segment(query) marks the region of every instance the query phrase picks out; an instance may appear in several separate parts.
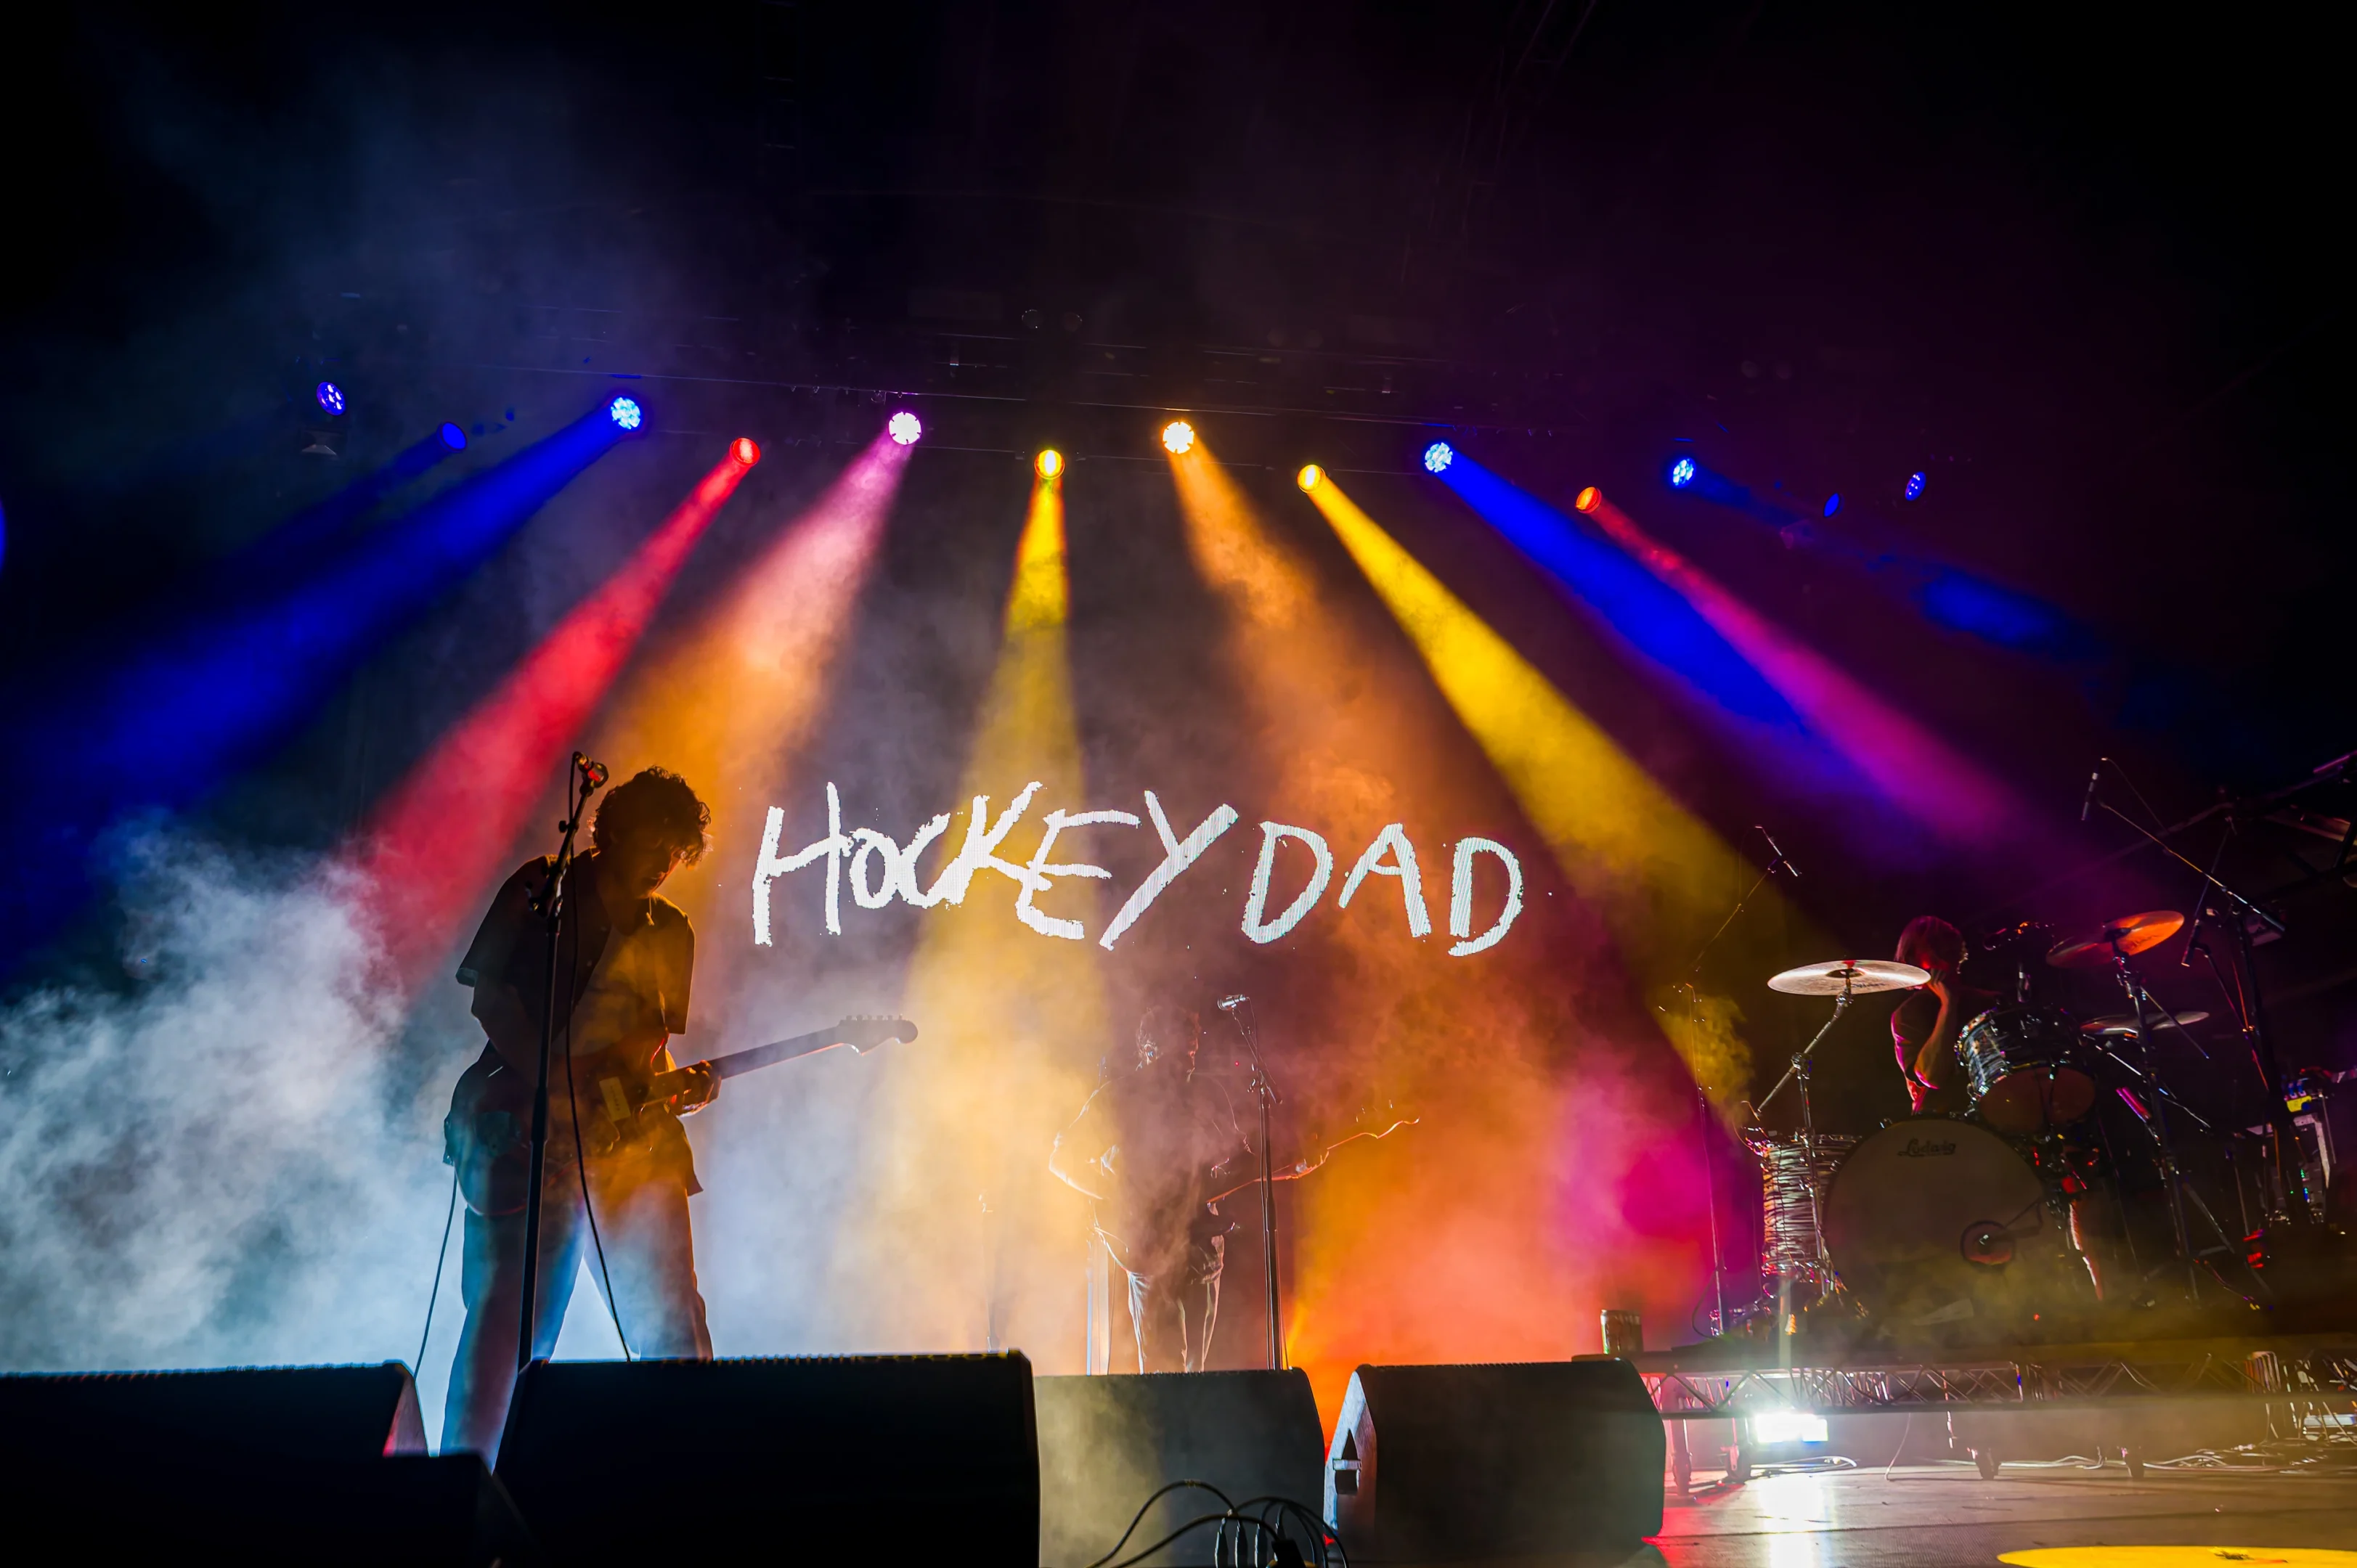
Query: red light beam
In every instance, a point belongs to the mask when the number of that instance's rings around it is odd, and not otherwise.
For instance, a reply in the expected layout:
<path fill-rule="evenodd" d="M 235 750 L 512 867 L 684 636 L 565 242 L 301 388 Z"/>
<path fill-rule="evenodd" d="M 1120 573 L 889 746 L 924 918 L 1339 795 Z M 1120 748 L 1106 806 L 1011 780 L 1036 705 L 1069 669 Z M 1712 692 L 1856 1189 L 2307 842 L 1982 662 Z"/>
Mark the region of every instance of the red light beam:
<path fill-rule="evenodd" d="M 484 891 L 510 868 L 506 860 L 535 804 L 545 794 L 563 756 L 616 678 L 696 542 L 751 467 L 733 446 L 607 582 L 576 607 L 382 800 L 346 855 L 366 882 L 386 956 L 403 984 L 414 988 L 451 945 Z"/>

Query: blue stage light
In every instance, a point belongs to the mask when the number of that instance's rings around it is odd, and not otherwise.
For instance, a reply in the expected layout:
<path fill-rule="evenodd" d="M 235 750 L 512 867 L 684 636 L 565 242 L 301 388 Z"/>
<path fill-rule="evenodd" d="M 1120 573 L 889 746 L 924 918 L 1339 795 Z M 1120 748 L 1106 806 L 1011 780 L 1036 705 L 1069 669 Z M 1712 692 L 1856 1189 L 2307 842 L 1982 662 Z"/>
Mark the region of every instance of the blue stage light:
<path fill-rule="evenodd" d="M 1455 455 L 1452 448 L 1445 442 L 1435 442 L 1426 448 L 1422 459 L 1424 467 L 1431 473 L 1437 475 L 1446 471 L 1454 460 Z"/>
<path fill-rule="evenodd" d="M 321 381 L 315 388 L 315 398 L 319 408 L 329 416 L 339 416 L 346 411 L 346 398 L 342 390 L 332 381 Z"/>
<path fill-rule="evenodd" d="M 1674 489 L 1684 489 L 1691 485 L 1696 477 L 1698 471 L 1695 463 L 1690 457 L 1681 456 L 1676 458 L 1669 465 L 1666 474 L 1667 483 Z"/>
<path fill-rule="evenodd" d="M 1442 480 L 1512 543 L 1591 609 L 1639 654 L 1684 680 L 1730 714 L 1790 734 L 1804 728 L 1792 704 L 1684 597 L 1575 512 L 1567 516 L 1493 473 L 1470 456 L 1453 461 Z"/>
<path fill-rule="evenodd" d="M 1828 497 L 1823 507 L 1823 517 L 1831 518 L 1837 513 L 1842 503 L 1840 492 L 1835 492 Z"/>
<path fill-rule="evenodd" d="M 464 450 L 467 445 L 467 437 L 463 429 L 455 423 L 446 422 L 439 427 L 438 435 L 442 445 L 454 452 Z"/>
<path fill-rule="evenodd" d="M 1910 476 L 1906 482 L 1903 493 L 1904 499 L 1910 501 L 1919 499 L 1923 492 L 1927 482 L 1926 473 L 1917 470 Z"/>
<path fill-rule="evenodd" d="M 616 396 L 608 406 L 608 413 L 614 424 L 622 431 L 629 432 L 639 430 L 643 422 L 643 412 L 640 404 L 627 396 Z"/>

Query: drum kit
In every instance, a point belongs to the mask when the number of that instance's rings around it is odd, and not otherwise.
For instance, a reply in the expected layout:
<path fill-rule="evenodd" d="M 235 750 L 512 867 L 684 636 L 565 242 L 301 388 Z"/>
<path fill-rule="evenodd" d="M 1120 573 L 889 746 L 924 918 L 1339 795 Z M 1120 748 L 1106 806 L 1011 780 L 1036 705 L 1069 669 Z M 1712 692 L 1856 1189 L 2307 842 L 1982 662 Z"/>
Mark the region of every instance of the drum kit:
<path fill-rule="evenodd" d="M 2188 1030 L 2209 1015 L 2165 1010 L 2152 1000 L 2129 960 L 2166 941 L 2185 924 L 2174 910 L 2132 914 L 2066 940 L 2034 922 L 1984 939 L 1982 951 L 2014 967 L 2012 995 L 1980 1007 L 1955 1034 L 1957 1111 L 1898 1118 L 1865 1137 L 1820 1132 L 1809 1084 L 1813 1057 L 1856 997 L 1928 985 L 1929 971 L 1886 960 L 1837 960 L 1786 970 L 1767 982 L 1778 993 L 1833 999 L 1833 1014 L 1755 1109 L 1744 1140 L 1760 1160 L 1763 1204 L 1760 1265 L 1781 1335 L 1798 1333 L 1803 1315 L 1857 1338 L 1860 1324 L 1887 1342 L 2042 1339 L 2085 1330 L 2096 1315 L 2121 1304 L 2259 1306 L 2267 1290 L 2249 1266 L 2244 1233 L 2222 1224 L 2179 1166 L 2180 1145 L 2190 1137 L 2222 1145 L 2235 1138 L 2189 1109 L 2157 1072 L 2155 1044 L 2173 1036 L 2208 1058 Z M 2065 971 L 2108 972 L 2126 1003 L 2123 1012 L 2081 1018 L 2048 998 Z M 1770 1134 L 1759 1120 L 1790 1086 L 1798 1089 L 1798 1130 Z M 2141 1175 L 2143 1226 L 2128 1224 L 2122 1172 Z"/>

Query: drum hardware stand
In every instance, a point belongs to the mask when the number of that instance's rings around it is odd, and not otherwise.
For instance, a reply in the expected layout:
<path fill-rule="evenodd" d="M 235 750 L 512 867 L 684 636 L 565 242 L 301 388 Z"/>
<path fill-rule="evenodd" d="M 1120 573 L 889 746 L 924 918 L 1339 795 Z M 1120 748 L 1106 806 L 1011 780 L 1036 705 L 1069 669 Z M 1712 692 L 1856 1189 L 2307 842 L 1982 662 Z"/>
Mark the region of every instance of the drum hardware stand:
<path fill-rule="evenodd" d="M 1841 1293 L 1843 1286 L 1833 1270 L 1824 1233 L 1821 1194 L 1816 1164 L 1816 1140 L 1810 1085 L 1812 1054 L 1828 1036 L 1853 1001 L 1850 979 L 1845 978 L 1842 991 L 1835 995 L 1834 1012 L 1809 1043 L 1792 1058 L 1786 1073 L 1760 1102 L 1757 1111 L 1764 1111 L 1789 1082 L 1799 1081 L 1803 1128 L 1803 1156 L 1806 1171 L 1821 1293 L 1829 1297 Z"/>
<path fill-rule="evenodd" d="M 1715 1314 L 1709 1337 L 1722 1337 L 1726 1334 L 1727 1315 L 1723 1259 L 1718 1220 L 1709 1090 L 1697 1078 L 1695 1084 L 1697 1123 L 1705 1174 Z M 1686 993 L 1689 1023 L 1695 1039 L 1699 1040 L 1704 1024 L 1695 978 L 1708 951 L 1742 914 L 1749 902 L 1781 866 L 1797 878 L 1798 875 L 1771 839 L 1768 839 L 1773 857 L 1697 952 L 1678 989 Z"/>
<path fill-rule="evenodd" d="M 2187 1299 L 2199 1299 L 2201 1266 L 2191 1245 L 2181 1173 L 2177 1161 L 2167 1109 L 2172 1097 L 2163 1090 L 2156 1095 L 2149 1125 L 2156 1141 L 2156 1158 L 2163 1178 L 2176 1251 L 2187 1272 Z M 2139 1053 L 2144 1059 L 2145 1070 L 2140 1076 L 2158 1088 L 2158 1080 L 2151 1076 L 2150 1037 L 2147 1030 L 2147 993 L 2129 963 L 2127 956 L 2115 941 L 2114 961 L 2118 979 L 2133 1004 Z"/>
<path fill-rule="evenodd" d="M 2224 849 L 2222 839 L 2210 868 L 2201 866 L 2107 802 L 2098 799 L 2094 802 L 2154 846 L 2201 877 L 2193 920 L 2179 963 L 2187 963 L 2200 939 L 2202 920 L 2221 918 L 2208 907 L 2212 888 L 2227 904 L 2236 935 L 2236 950 L 2244 1001 L 2236 1013 L 2244 1042 L 2261 1079 L 2268 1122 L 2276 1136 L 2269 1164 L 2276 1193 L 2282 1196 L 2280 1217 L 2288 1230 L 2310 1229 L 2312 1218 L 2287 1196 L 2294 1190 L 2288 1161 L 2297 1160 L 2298 1139 L 2282 1089 L 2282 1076 L 2270 1033 L 2266 1031 L 2253 958 L 2251 921 L 2255 919 L 2279 938 L 2287 934 L 2286 924 L 2220 880 L 2214 871 Z M 2231 833 L 2234 819 L 2229 811 L 2228 827 Z"/>

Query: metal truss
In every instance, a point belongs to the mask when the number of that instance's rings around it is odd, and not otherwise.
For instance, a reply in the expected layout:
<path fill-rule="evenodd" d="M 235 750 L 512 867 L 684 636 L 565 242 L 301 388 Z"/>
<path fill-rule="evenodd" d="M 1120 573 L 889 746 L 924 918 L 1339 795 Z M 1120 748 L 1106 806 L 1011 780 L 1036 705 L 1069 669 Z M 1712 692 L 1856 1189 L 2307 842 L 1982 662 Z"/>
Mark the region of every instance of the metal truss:
<path fill-rule="evenodd" d="M 1684 1361 L 1726 1359 L 1686 1351 L 1631 1357 L 1663 1417 L 1672 1420 L 1719 1419 L 1775 1411 L 1913 1413 L 1971 1407 L 2061 1408 L 2159 1399 L 2357 1402 L 2357 1341 L 2337 1337 L 2330 1341 L 2211 1341 L 2077 1347 L 2041 1347 L 1911 1358 L 1852 1358 L 1833 1365 L 1688 1365 Z"/>

